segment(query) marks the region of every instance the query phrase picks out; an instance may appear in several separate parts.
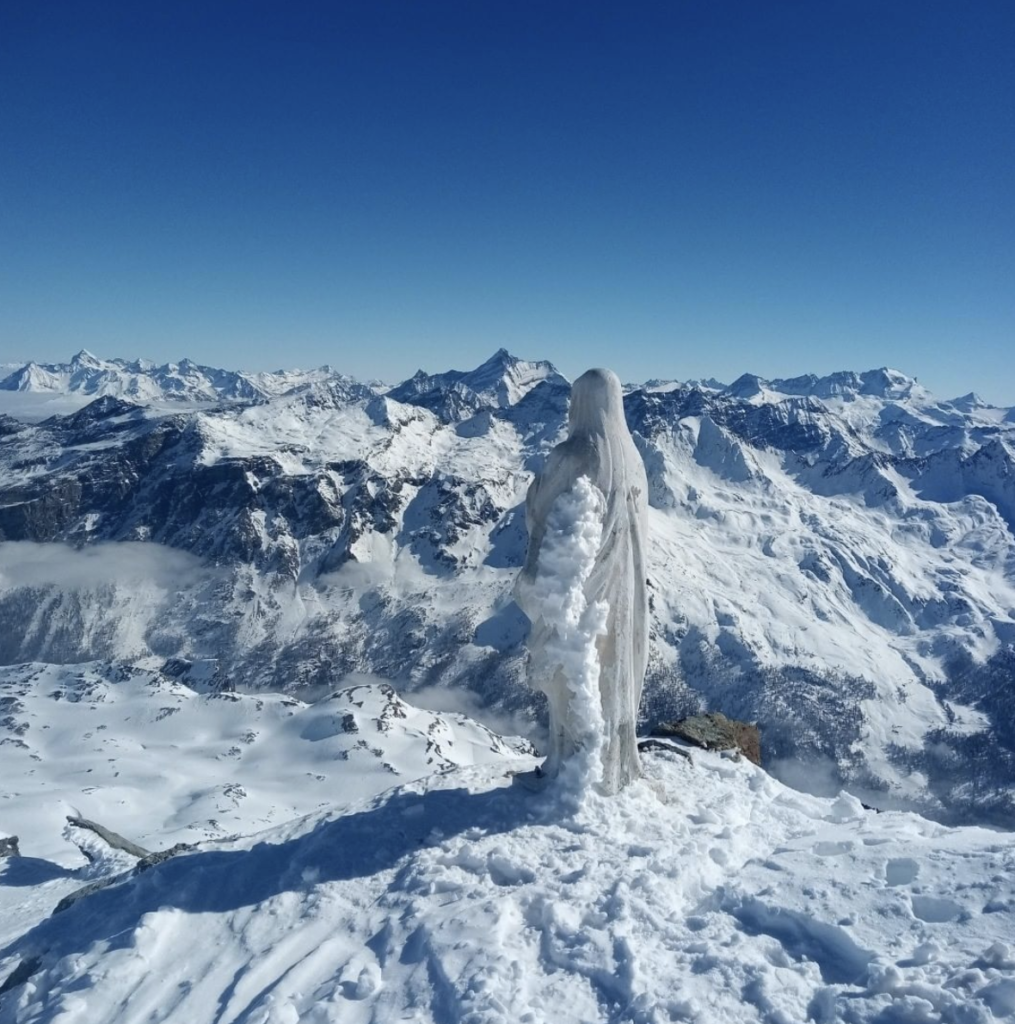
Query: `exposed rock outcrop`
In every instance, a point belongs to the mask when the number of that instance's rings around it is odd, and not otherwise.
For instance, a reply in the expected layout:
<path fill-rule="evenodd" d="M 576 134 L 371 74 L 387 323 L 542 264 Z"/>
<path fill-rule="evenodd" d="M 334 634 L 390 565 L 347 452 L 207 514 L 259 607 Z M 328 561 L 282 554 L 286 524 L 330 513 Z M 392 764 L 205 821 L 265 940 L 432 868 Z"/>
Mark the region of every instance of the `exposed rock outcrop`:
<path fill-rule="evenodd" d="M 710 712 L 667 723 L 662 723 L 655 728 L 654 735 L 679 738 L 707 750 L 719 751 L 736 750 L 756 765 L 761 765 L 761 744 L 760 731 L 757 725 L 728 718 L 720 712 Z"/>

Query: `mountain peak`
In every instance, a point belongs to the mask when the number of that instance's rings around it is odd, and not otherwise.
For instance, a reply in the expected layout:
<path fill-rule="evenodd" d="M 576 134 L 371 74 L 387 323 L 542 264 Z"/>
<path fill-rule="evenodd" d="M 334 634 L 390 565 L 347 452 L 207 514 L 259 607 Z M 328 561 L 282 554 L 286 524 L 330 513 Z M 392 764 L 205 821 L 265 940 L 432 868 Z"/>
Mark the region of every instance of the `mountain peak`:
<path fill-rule="evenodd" d="M 71 359 L 71 365 L 75 367 L 98 368 L 102 367 L 102 361 L 98 359 L 95 355 L 85 348 L 81 348 Z"/>
<path fill-rule="evenodd" d="M 520 361 L 517 357 L 513 356 L 506 348 L 500 346 L 496 351 L 483 365 L 506 365 L 516 363 Z"/>
<path fill-rule="evenodd" d="M 744 373 L 738 378 L 726 389 L 729 394 L 735 397 L 744 399 L 754 397 L 762 392 L 766 382 L 756 374 Z"/>
<path fill-rule="evenodd" d="M 862 382 L 861 394 L 886 398 L 893 398 L 904 397 L 910 393 L 916 383 L 915 379 L 897 370 L 887 367 L 882 367 L 859 374 Z"/>
<path fill-rule="evenodd" d="M 984 409 L 990 407 L 977 392 L 972 391 L 964 395 L 958 397 L 951 400 L 950 404 L 955 407 L 967 412 L 977 409 Z"/>
<path fill-rule="evenodd" d="M 564 380 L 554 366 L 546 361 L 526 361 L 515 356 L 502 347 L 475 369 L 465 371 L 455 370 L 432 374 L 419 370 L 414 376 L 392 388 L 387 394 L 395 400 L 424 406 L 443 416 L 458 420 L 469 417 L 483 408 L 504 408 L 514 405 L 530 391 L 545 380 Z"/>

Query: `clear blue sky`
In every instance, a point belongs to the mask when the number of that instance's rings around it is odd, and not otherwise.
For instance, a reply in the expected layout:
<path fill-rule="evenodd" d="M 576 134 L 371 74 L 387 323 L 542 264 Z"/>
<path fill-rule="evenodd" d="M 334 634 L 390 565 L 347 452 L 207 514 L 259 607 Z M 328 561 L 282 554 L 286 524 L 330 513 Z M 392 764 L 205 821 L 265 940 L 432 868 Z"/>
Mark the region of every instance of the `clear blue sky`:
<path fill-rule="evenodd" d="M 328 362 L 358 376 L 397 379 L 424 368 L 471 367 L 502 345 L 522 356 L 550 358 L 572 376 L 592 363 L 613 366 L 623 378 L 776 375 L 895 365 L 947 396 L 974 389 L 1003 404 L 1015 404 L 1015 4 L 1010 0 L 770 0 L 599 3 L 594 0 L 368 0 L 344 2 L 2 0 L 0 21 L 0 361 L 65 359 L 83 345 L 100 355 L 195 360 L 251 370 Z"/>

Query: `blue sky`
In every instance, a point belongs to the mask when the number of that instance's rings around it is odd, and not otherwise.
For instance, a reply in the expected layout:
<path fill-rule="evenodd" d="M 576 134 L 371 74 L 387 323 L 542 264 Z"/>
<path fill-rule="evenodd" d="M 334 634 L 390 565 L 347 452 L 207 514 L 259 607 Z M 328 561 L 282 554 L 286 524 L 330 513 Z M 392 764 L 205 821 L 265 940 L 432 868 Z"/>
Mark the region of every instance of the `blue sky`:
<path fill-rule="evenodd" d="M 570 376 L 593 364 L 613 366 L 623 378 L 780 375 L 892 365 L 947 396 L 975 389 L 994 401 L 1015 405 L 1015 9 L 1010 0 L 942 3 L 931 0 L 603 3 L 592 0 L 378 0 L 290 3 L 222 0 L 93 4 L 4 0 L 0 19 L 0 361 L 65 359 L 83 345 L 99 355 L 179 359 L 255 369 L 328 363 L 358 376 L 398 379 L 418 368 L 473 367 L 502 345 L 523 357 L 551 359 Z"/>

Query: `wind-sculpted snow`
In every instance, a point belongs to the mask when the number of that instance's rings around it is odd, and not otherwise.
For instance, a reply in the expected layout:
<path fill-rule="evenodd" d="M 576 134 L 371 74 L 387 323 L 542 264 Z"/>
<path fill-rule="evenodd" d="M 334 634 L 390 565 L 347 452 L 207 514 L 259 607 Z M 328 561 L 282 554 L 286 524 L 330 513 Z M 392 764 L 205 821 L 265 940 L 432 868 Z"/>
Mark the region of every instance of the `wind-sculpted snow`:
<path fill-rule="evenodd" d="M 568 388 L 552 367 L 499 354 L 476 370 L 424 375 L 384 392 L 323 370 L 310 379 L 258 384 L 258 395 L 170 405 L 111 392 L 76 413 L 29 424 L 9 415 L 0 420 L 0 617 L 0 662 L 165 659 L 217 663 L 216 681 L 252 691 L 329 687 L 349 672 L 372 671 L 402 688 L 463 687 L 498 710 L 531 710 L 531 693 L 522 685 L 524 622 L 509 597 L 526 548 L 522 504 L 529 482 L 564 429 Z M 627 391 L 625 414 L 647 470 L 650 506 L 651 655 L 642 710 L 648 723 L 707 706 L 762 722 L 767 757 L 788 773 L 804 754 L 812 760 L 797 777 L 834 788 L 845 781 L 872 804 L 918 806 L 940 816 L 1015 824 L 1012 763 L 1015 739 L 1011 704 L 995 696 L 1013 688 L 1010 652 L 1015 641 L 1015 417 L 969 396 L 941 402 L 904 374 L 881 370 L 779 381 L 742 378 L 733 385 L 658 383 Z M 157 582 L 103 570 L 90 582 L 86 557 L 123 542 L 159 545 L 169 551 Z M 167 570 L 177 553 L 194 558 L 177 587 Z M 64 587 L 52 544 L 64 545 L 72 587 Z"/>
<path fill-rule="evenodd" d="M 362 1024 L 412 1020 L 425 1024 L 608 1024 L 825 1022 L 990 1024 L 1015 1012 L 1015 836 L 970 827 L 951 830 L 906 813 L 874 814 L 845 794 L 827 800 L 790 791 L 751 764 L 696 750 L 693 763 L 663 751 L 645 756 L 645 775 L 614 798 L 590 798 L 578 814 L 561 820 L 552 793 L 533 794 L 510 780 L 520 760 L 448 771 L 391 789 L 377 797 L 304 817 L 241 840 L 205 844 L 82 898 L 0 946 L 1 1024 L 116 1020 L 118 1024 L 278 1022 Z M 51 907 L 73 880 L 14 860 L 0 868 L 0 893 L 19 884 Z"/>
<path fill-rule="evenodd" d="M 526 605 L 537 618 L 545 639 L 537 649 L 530 649 L 528 677 L 530 684 L 547 694 L 550 709 L 550 749 L 544 771 L 560 779 L 558 787 L 565 799 L 578 807 L 604 781 L 604 756 L 609 739 L 603 712 L 600 677 L 602 668 L 597 645 L 607 629 L 609 606 L 605 601 L 588 601 L 584 589 L 594 570 L 602 540 L 605 498 L 592 482 L 580 476 L 572 489 L 557 495 L 551 507 L 539 551 L 535 576 L 530 585 Z"/>

